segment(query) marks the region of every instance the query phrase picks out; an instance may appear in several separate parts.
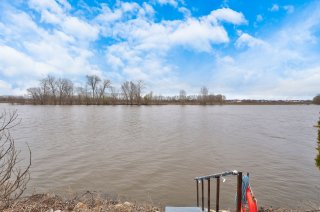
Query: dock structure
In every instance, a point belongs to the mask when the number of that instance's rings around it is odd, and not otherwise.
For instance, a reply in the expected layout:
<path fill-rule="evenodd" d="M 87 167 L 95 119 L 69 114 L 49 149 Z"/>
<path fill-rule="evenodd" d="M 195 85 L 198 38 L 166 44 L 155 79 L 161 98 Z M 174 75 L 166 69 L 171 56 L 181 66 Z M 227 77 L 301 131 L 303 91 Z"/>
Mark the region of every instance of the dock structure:
<path fill-rule="evenodd" d="M 197 207 L 173 207 L 169 206 L 165 208 L 165 212 L 202 212 L 206 211 L 210 212 L 215 210 L 211 210 L 211 201 L 210 180 L 215 178 L 216 182 L 216 204 L 215 211 L 218 212 L 223 210 L 220 210 L 219 202 L 220 196 L 220 178 L 226 176 L 233 176 L 231 175 L 237 176 L 237 197 L 236 210 L 237 212 L 241 212 L 242 190 L 242 172 L 239 172 L 235 170 L 233 171 L 228 171 L 216 174 L 197 177 L 193 179 L 196 181 L 196 190 L 197 196 L 196 194 L 197 202 Z M 204 195 L 204 182 L 207 181 L 207 208 L 205 208 Z M 199 184 L 201 184 L 201 206 L 200 208 L 199 189 Z"/>

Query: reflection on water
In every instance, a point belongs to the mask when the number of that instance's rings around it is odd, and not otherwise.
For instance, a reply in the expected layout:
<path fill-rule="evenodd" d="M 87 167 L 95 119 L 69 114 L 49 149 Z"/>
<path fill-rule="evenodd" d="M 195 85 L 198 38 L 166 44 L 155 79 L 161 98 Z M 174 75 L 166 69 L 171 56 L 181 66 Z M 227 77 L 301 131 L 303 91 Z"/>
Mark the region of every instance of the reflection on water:
<path fill-rule="evenodd" d="M 318 126 L 317 124 L 318 132 L 318 139 L 317 143 L 318 143 L 317 151 L 318 151 L 317 155 L 315 159 L 317 167 L 320 169 L 320 119 L 319 117 Z"/>
<path fill-rule="evenodd" d="M 320 106 L 170 106 L 41 106 L 24 105 L 18 106 L 0 105 L 0 109 L 17 109 L 22 122 L 11 132 L 16 140 L 17 148 L 22 149 L 22 156 L 27 156 L 26 141 L 32 150 L 32 167 L 28 193 L 50 191 L 62 193 L 68 190 L 79 191 L 92 190 L 121 195 L 140 201 L 148 200 L 165 205 L 191 206 L 196 204 L 194 177 L 235 169 L 250 173 L 252 186 L 260 206 L 289 207 L 300 207 L 304 201 L 320 203 L 320 173 L 314 164 L 315 150 L 315 138 L 318 130 L 314 126 Z M 236 179 L 228 177 L 226 182 L 221 184 L 221 208 L 235 208 Z M 212 183 L 212 193 L 216 186 Z"/>

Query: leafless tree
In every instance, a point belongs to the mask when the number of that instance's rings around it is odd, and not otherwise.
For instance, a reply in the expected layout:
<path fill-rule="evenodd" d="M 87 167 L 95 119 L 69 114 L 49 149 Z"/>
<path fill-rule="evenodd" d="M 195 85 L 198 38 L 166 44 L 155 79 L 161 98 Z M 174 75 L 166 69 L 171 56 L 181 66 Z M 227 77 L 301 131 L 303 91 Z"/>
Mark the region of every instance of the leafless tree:
<path fill-rule="evenodd" d="M 208 92 L 208 88 L 204 86 L 200 89 L 200 100 L 201 104 L 206 104 L 207 102 Z"/>
<path fill-rule="evenodd" d="M 41 100 L 41 104 L 48 104 L 48 102 L 50 95 L 50 88 L 49 83 L 47 78 L 45 78 L 40 80 Z"/>
<path fill-rule="evenodd" d="M 19 153 L 15 147 L 15 142 L 10 133 L 10 130 L 18 124 L 19 124 L 17 111 L 9 113 L 3 111 L 0 116 L 0 209 L 10 206 L 11 203 L 22 195 L 30 178 L 29 171 L 31 164 L 31 152 L 29 147 L 30 156 L 28 164 L 25 169 L 21 167 L 19 156 L 18 158 Z"/>
<path fill-rule="evenodd" d="M 125 99 L 126 103 L 131 105 L 136 104 L 140 105 L 141 103 L 141 95 L 143 87 L 143 81 L 139 80 L 141 81 L 137 81 L 136 83 L 132 81 L 128 81 L 124 82 L 121 86 L 123 97 Z"/>
<path fill-rule="evenodd" d="M 126 104 L 130 104 L 128 103 L 132 104 L 131 86 L 131 83 L 128 81 L 124 82 L 121 86 L 121 89 L 123 97 L 126 102 Z"/>
<path fill-rule="evenodd" d="M 137 104 L 140 105 L 141 103 L 141 94 L 144 87 L 143 81 L 141 80 L 140 80 L 135 83 L 133 83 L 133 90 L 135 99 Z"/>
<path fill-rule="evenodd" d="M 116 104 L 119 94 L 117 92 L 116 88 L 112 86 L 109 87 L 111 98 L 112 104 Z"/>
<path fill-rule="evenodd" d="M 180 101 L 185 101 L 186 99 L 186 91 L 184 90 L 180 90 L 179 93 L 179 97 Z"/>
<path fill-rule="evenodd" d="M 56 82 L 56 85 L 58 89 L 59 97 L 59 105 L 69 103 L 70 105 L 70 100 L 72 99 L 74 90 L 74 86 L 72 81 L 68 79 L 63 79 L 59 78 Z"/>
<path fill-rule="evenodd" d="M 315 104 L 319 104 L 320 106 L 320 94 L 316 95 L 313 99 L 313 103 Z"/>
<path fill-rule="evenodd" d="M 97 89 L 99 93 L 98 92 L 100 103 L 102 103 L 103 104 L 105 99 L 104 99 L 105 97 L 105 93 L 107 88 L 110 87 L 111 83 L 110 80 L 105 80 L 107 79 L 103 80 L 102 85 Z"/>
<path fill-rule="evenodd" d="M 153 99 L 153 93 L 151 90 L 151 92 L 145 95 L 144 98 L 144 104 L 146 104 L 147 105 L 152 103 Z"/>
<path fill-rule="evenodd" d="M 27 91 L 30 96 L 32 99 L 34 104 L 36 104 L 40 102 L 41 100 L 41 89 L 38 87 L 30 87 L 32 88 L 28 88 Z"/>
<path fill-rule="evenodd" d="M 49 75 L 44 79 L 47 81 L 49 89 L 50 89 L 50 97 L 53 98 L 53 104 L 56 104 L 56 95 L 57 91 L 56 82 L 56 78 L 54 77 L 55 76 Z"/>
<path fill-rule="evenodd" d="M 88 75 L 86 77 L 87 79 L 87 83 L 91 89 L 92 91 L 92 98 L 95 99 L 95 95 L 97 91 L 97 86 L 100 81 L 101 81 L 100 77 L 99 77 L 96 75 Z"/>

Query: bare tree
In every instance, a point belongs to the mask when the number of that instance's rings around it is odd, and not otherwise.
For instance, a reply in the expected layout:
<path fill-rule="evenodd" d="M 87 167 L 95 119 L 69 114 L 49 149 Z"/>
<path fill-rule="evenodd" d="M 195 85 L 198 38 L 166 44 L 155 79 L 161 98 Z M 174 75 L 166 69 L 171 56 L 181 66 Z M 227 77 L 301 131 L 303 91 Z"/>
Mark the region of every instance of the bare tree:
<path fill-rule="evenodd" d="M 2 209 L 8 207 L 12 202 L 20 197 L 23 193 L 30 178 L 29 171 L 31 164 L 31 152 L 29 147 L 30 156 L 28 164 L 26 168 L 22 168 L 21 164 L 18 162 L 20 161 L 18 157 L 19 153 L 15 147 L 15 142 L 10 133 L 10 129 L 14 128 L 19 123 L 17 119 L 17 111 L 15 111 L 10 113 L 4 112 L 0 115 L 0 208 Z"/>
<path fill-rule="evenodd" d="M 87 80 L 87 83 L 90 87 L 92 91 L 92 98 L 95 99 L 95 95 L 97 91 L 97 86 L 100 81 L 101 81 L 100 77 L 99 77 L 96 75 L 88 75 L 86 76 Z"/>
<path fill-rule="evenodd" d="M 131 91 L 131 83 L 128 81 L 124 82 L 121 86 L 121 89 L 124 100 L 125 98 L 126 104 L 129 104 L 129 101 L 131 105 L 132 103 L 132 101 L 130 93 Z"/>
<path fill-rule="evenodd" d="M 186 99 L 186 91 L 184 90 L 180 90 L 179 93 L 179 97 L 180 101 L 185 101 Z"/>
<path fill-rule="evenodd" d="M 136 100 L 136 102 L 139 106 L 141 103 L 141 94 L 144 87 L 143 81 L 141 80 L 140 80 L 135 83 L 133 83 L 133 87 L 134 97 Z"/>
<path fill-rule="evenodd" d="M 48 102 L 48 101 L 50 94 L 50 90 L 49 83 L 47 78 L 45 78 L 40 80 L 40 91 L 41 91 L 40 95 L 41 99 L 40 98 L 41 104 L 47 104 Z"/>
<path fill-rule="evenodd" d="M 152 103 L 153 99 L 153 93 L 151 90 L 151 92 L 145 95 L 144 98 L 144 104 L 146 104 L 147 105 Z"/>
<path fill-rule="evenodd" d="M 54 76 L 48 75 L 46 79 L 45 80 L 47 81 L 49 89 L 50 89 L 50 94 L 49 94 L 53 99 L 53 103 L 56 104 L 56 95 L 57 91 L 56 82 L 56 78 Z"/>
<path fill-rule="evenodd" d="M 111 83 L 110 80 L 105 80 L 107 79 L 103 80 L 102 85 L 98 88 L 100 89 L 97 89 L 99 93 L 98 92 L 100 102 L 103 103 L 104 103 L 105 93 L 107 88 L 110 87 Z"/>
<path fill-rule="evenodd" d="M 143 87 L 143 81 L 139 80 L 141 81 L 137 81 L 136 83 L 132 81 L 128 81 L 124 82 L 121 86 L 122 93 L 126 103 L 131 105 L 136 104 L 140 105 L 141 103 L 141 95 Z"/>
<path fill-rule="evenodd" d="M 208 88 L 205 86 L 203 86 L 200 90 L 200 100 L 201 104 L 206 104 L 207 102 L 208 92 Z"/>
<path fill-rule="evenodd" d="M 115 87 L 111 86 L 108 88 L 110 89 L 110 93 L 112 102 L 112 104 L 115 104 L 117 100 L 118 96 L 118 94 Z"/>
<path fill-rule="evenodd" d="M 68 103 L 70 104 L 73 97 L 74 87 L 73 82 L 71 80 L 67 79 L 63 79 L 59 78 L 56 82 L 57 90 L 58 88 L 59 100 L 59 105 Z"/>
<path fill-rule="evenodd" d="M 32 88 L 28 88 L 27 91 L 29 95 L 30 95 L 32 99 L 34 104 L 36 104 L 40 102 L 41 100 L 41 89 L 38 87 L 30 87 Z"/>

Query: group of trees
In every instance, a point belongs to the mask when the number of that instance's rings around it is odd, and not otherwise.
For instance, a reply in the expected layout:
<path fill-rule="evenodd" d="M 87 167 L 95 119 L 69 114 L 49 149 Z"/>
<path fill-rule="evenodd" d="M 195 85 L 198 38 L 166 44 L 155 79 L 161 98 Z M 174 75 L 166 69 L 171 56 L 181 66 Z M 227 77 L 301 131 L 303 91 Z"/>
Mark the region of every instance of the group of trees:
<path fill-rule="evenodd" d="M 187 96 L 186 90 L 181 90 L 178 96 L 155 96 L 152 92 L 142 95 L 145 88 L 143 81 L 127 81 L 121 84 L 120 88 L 118 89 L 111 85 L 111 81 L 107 79 L 102 79 L 96 75 L 87 75 L 85 85 L 77 87 L 71 80 L 64 78 L 56 78 L 53 76 L 49 75 L 40 81 L 38 87 L 27 88 L 27 90 L 29 97 L 29 102 L 36 104 L 57 104 L 62 105 L 79 104 L 94 105 L 117 104 L 135 105 L 148 104 L 221 104 L 225 101 L 225 97 L 222 95 L 215 95 L 209 94 L 207 87 L 201 87 L 199 95 L 191 95 Z M 25 103 L 29 103 L 27 99 Z"/>
<path fill-rule="evenodd" d="M 320 104 L 320 94 L 316 95 L 313 99 L 313 103 L 316 104 Z"/>

